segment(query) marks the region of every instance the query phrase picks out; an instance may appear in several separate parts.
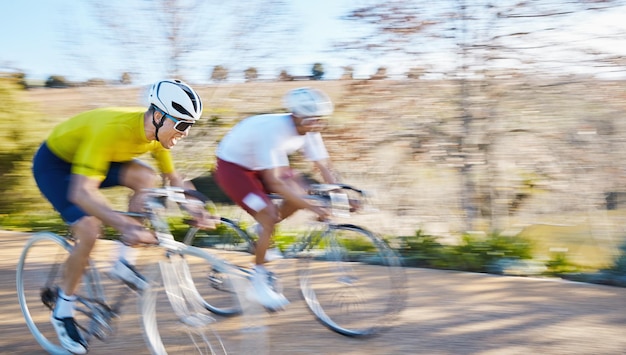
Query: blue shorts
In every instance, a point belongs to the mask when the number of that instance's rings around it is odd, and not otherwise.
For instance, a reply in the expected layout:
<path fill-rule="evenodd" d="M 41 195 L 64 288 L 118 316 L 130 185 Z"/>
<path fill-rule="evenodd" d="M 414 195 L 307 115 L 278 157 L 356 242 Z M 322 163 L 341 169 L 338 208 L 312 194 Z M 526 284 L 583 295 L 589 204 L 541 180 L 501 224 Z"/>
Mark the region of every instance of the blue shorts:
<path fill-rule="evenodd" d="M 40 190 L 43 194 L 50 202 L 54 208 L 58 211 L 65 222 L 72 224 L 88 214 L 76 205 L 69 201 L 68 196 L 72 164 L 63 160 L 58 157 L 43 143 L 35 155 L 33 161 L 33 174 L 36 182 Z M 124 163 L 120 162 L 115 162 L 110 164 L 105 180 L 101 183 L 100 187 L 107 187 L 120 186 L 120 172 Z"/>

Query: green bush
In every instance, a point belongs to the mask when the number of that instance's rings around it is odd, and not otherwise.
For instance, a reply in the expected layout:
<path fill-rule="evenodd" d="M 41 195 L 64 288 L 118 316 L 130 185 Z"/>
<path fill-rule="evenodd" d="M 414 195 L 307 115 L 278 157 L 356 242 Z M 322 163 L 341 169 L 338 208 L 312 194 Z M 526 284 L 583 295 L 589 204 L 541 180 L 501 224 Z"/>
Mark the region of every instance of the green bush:
<path fill-rule="evenodd" d="M 53 75 L 49 77 L 48 78 L 45 83 L 45 87 L 50 88 L 66 88 L 70 86 L 70 85 L 64 76 L 54 75 Z"/>
<path fill-rule="evenodd" d="M 462 237 L 462 241 L 459 245 L 451 246 L 442 261 L 435 262 L 444 268 L 464 271 L 481 272 L 488 272 L 490 266 L 500 259 L 532 259 L 532 247 L 529 241 L 519 237 L 515 237 L 503 236 L 497 233 L 493 233 L 485 237 L 467 234 Z"/>
<path fill-rule="evenodd" d="M 29 124 L 25 126 L 24 122 L 32 122 L 35 115 L 30 109 L 30 105 L 22 99 L 23 91 L 18 78 L 0 78 L 0 122 L 0 214 L 14 213 L 27 209 L 33 210 L 32 202 L 42 200 L 31 176 L 30 168 L 32 157 L 40 142 L 40 138 L 35 131 L 36 125 Z"/>
<path fill-rule="evenodd" d="M 435 260 L 439 259 L 444 252 L 444 246 L 437 241 L 437 237 L 425 234 L 421 230 L 417 230 L 413 236 L 408 236 L 400 237 L 400 246 L 398 250 L 399 254 L 403 257 L 406 266 L 423 267 L 433 267 Z"/>
<path fill-rule="evenodd" d="M 406 266 L 428 267 L 477 272 L 488 272 L 491 266 L 501 259 L 532 259 L 532 246 L 527 240 L 517 237 L 502 236 L 496 233 L 483 237 L 466 234 L 459 245 L 443 245 L 437 241 L 437 237 L 425 234 L 419 229 L 414 236 L 400 237 L 401 244 L 398 250 L 403 259 Z"/>
<path fill-rule="evenodd" d="M 315 63 L 312 68 L 312 76 L 314 80 L 321 80 L 323 77 L 325 73 L 323 65 L 320 63 Z"/>
<path fill-rule="evenodd" d="M 548 269 L 546 272 L 547 275 L 554 276 L 562 275 L 568 273 L 578 272 L 582 270 L 580 267 L 572 263 L 567 257 L 566 253 L 559 252 L 557 253 L 553 253 L 550 260 L 546 264 Z"/>

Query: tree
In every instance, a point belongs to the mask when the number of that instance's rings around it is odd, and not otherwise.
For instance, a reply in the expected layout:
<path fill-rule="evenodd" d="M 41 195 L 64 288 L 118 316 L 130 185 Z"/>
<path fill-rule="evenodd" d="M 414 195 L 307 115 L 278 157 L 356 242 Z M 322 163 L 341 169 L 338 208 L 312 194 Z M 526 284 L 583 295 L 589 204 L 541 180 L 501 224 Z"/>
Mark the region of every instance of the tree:
<path fill-rule="evenodd" d="M 213 70 L 211 76 L 211 80 L 218 82 L 226 81 L 229 73 L 227 68 L 224 66 L 220 65 L 216 65 Z"/>
<path fill-rule="evenodd" d="M 443 68 L 438 61 L 431 62 L 455 81 L 458 89 L 458 114 L 444 119 L 445 123 L 459 128 L 445 138 L 452 149 L 448 151 L 461 161 L 456 165 L 462 181 L 461 205 L 465 213 L 467 230 L 472 230 L 480 209 L 478 195 L 482 182 L 490 192 L 492 201 L 504 200 L 492 183 L 497 174 L 488 174 L 490 179 L 477 180 L 476 165 L 482 163 L 472 157 L 479 153 L 486 158 L 485 170 L 489 170 L 493 163 L 488 159 L 497 159 L 490 152 L 495 137 L 506 133 L 497 122 L 498 94 L 497 77 L 490 75 L 498 69 L 509 68 L 511 72 L 544 73 L 546 77 L 554 77 L 555 72 L 567 73 L 570 68 L 589 68 L 602 69 L 609 67 L 615 72 L 626 72 L 626 63 L 622 56 L 579 45 L 556 36 L 552 39 L 552 33 L 565 34 L 581 21 L 577 16 L 601 12 L 612 7 L 624 5 L 621 0 L 576 0 L 564 1 L 540 0 L 528 2 L 506 1 L 497 2 L 488 0 L 479 1 L 453 0 L 436 2 L 391 0 L 387 1 L 374 1 L 350 10 L 343 19 L 364 25 L 369 33 L 360 32 L 352 39 L 335 44 L 344 52 L 351 53 L 363 51 L 378 59 L 388 55 L 402 55 L 414 63 L 425 64 L 429 49 L 435 48 L 438 55 L 434 58 L 451 58 L 440 62 L 449 64 Z M 475 130 L 481 123 L 476 121 L 488 121 L 487 131 Z M 615 30 L 613 37 L 617 43 L 624 34 Z M 438 127 L 420 127 L 426 131 L 439 132 Z M 492 212 L 492 227 L 499 228 L 498 223 Z M 564 55 L 554 55 L 558 51 Z"/>
<path fill-rule="evenodd" d="M 56 75 L 51 75 L 53 76 L 49 76 L 45 83 L 45 87 L 50 88 L 66 88 L 70 86 L 64 76 Z"/>
<path fill-rule="evenodd" d="M 246 81 L 246 82 L 250 82 L 255 81 L 258 79 L 258 72 L 256 68 L 254 67 L 248 67 L 244 72 L 244 77 Z"/>
<path fill-rule="evenodd" d="M 39 134 L 35 134 L 32 129 L 25 130 L 23 124 L 36 115 L 30 110 L 28 102 L 21 97 L 23 90 L 20 86 L 18 79 L 0 77 L 0 102 L 2 102 L 2 110 L 0 110 L 0 194 L 2 203 L 0 203 L 0 215 L 13 213 L 27 208 L 32 209 L 31 202 L 41 198 L 39 193 L 30 177 L 30 172 L 32 157 L 42 138 Z"/>
<path fill-rule="evenodd" d="M 128 85 L 132 84 L 132 75 L 128 72 L 124 72 L 121 77 L 120 82 L 123 85 Z"/>
<path fill-rule="evenodd" d="M 312 76 L 314 80 L 321 80 L 325 74 L 323 66 L 321 63 L 315 63 L 312 68 Z"/>
<path fill-rule="evenodd" d="M 189 64 L 190 60 L 210 56 L 225 58 L 235 66 L 243 65 L 232 70 L 241 71 L 252 62 L 258 63 L 262 60 L 279 58 L 298 38 L 298 20 L 289 14 L 289 3 L 284 0 L 256 0 L 249 2 L 223 2 L 192 0 L 129 0 L 127 1 L 97 2 L 89 3 L 93 16 L 101 26 L 94 34 L 104 40 L 112 49 L 108 53 L 117 53 L 121 68 L 130 68 L 133 73 L 143 74 L 150 70 L 166 73 L 172 77 L 194 76 L 202 81 L 200 68 Z M 68 35 L 69 48 L 75 48 L 73 55 L 84 66 L 93 62 L 93 69 L 97 70 L 98 53 L 86 56 L 80 36 Z M 152 53 L 149 67 L 145 61 L 145 53 Z M 87 29 L 73 29 L 73 32 L 81 32 Z"/>
<path fill-rule="evenodd" d="M 341 77 L 341 80 L 353 80 L 353 76 L 354 70 L 352 66 L 344 66 L 343 68 L 342 66 L 343 73 Z"/>
<path fill-rule="evenodd" d="M 376 72 L 376 73 L 371 76 L 370 79 L 373 80 L 381 80 L 386 79 L 388 78 L 387 73 L 387 68 L 385 67 L 379 67 Z"/>
<path fill-rule="evenodd" d="M 406 74 L 407 78 L 410 79 L 419 79 L 424 73 L 424 69 L 419 67 L 411 67 Z"/>
<path fill-rule="evenodd" d="M 281 81 L 291 81 L 293 80 L 293 76 L 288 73 L 287 70 L 281 70 L 279 74 L 278 80 Z"/>
<path fill-rule="evenodd" d="M 150 58 L 151 63 L 160 65 L 163 69 L 158 69 L 159 73 L 165 71 L 169 77 L 182 77 L 188 58 L 201 50 L 211 47 L 214 42 L 207 41 L 206 37 L 199 35 L 205 33 L 213 33 L 211 26 L 218 26 L 213 19 L 219 18 L 225 13 L 221 5 L 203 1 L 173 0 L 158 0 L 150 1 L 130 0 L 122 2 L 95 2 L 90 5 L 93 15 L 103 29 L 96 34 L 104 37 L 104 40 L 119 52 L 120 63 L 133 72 L 140 73 L 145 72 L 145 53 L 155 53 Z M 82 52 L 83 46 L 79 43 L 80 38 L 73 39 L 78 50 L 76 56 L 82 59 L 83 64 L 98 60 L 94 58 L 86 58 Z M 210 14 L 210 18 L 199 14 Z"/>

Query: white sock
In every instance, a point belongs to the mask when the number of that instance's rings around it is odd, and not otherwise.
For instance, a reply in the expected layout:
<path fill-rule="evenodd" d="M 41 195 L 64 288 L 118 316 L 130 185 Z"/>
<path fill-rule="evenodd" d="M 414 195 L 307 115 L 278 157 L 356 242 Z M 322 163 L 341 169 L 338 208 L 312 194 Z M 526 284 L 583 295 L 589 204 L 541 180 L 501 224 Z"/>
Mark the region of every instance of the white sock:
<path fill-rule="evenodd" d="M 253 268 L 255 272 L 262 272 L 267 274 L 268 272 L 268 271 L 263 265 L 255 264 Z"/>
<path fill-rule="evenodd" d="M 59 319 L 73 317 L 74 315 L 74 304 L 77 296 L 73 295 L 69 296 L 64 293 L 63 290 L 59 289 L 58 297 L 54 311 L 54 316 Z"/>
<path fill-rule="evenodd" d="M 129 264 L 134 266 L 136 263 L 137 256 L 138 252 L 139 252 L 137 248 L 133 248 L 122 243 L 118 241 L 117 244 L 118 245 L 117 250 L 117 254 L 119 259 L 124 259 Z"/>

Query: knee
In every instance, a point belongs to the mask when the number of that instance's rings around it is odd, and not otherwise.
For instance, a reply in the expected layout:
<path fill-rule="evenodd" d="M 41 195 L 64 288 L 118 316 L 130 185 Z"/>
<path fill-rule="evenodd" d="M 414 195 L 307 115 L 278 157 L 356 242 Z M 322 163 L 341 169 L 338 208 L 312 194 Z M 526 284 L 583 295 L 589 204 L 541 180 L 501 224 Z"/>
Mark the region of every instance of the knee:
<path fill-rule="evenodd" d="M 279 212 L 277 208 L 273 205 L 269 205 L 269 206 L 258 212 L 255 218 L 264 228 L 272 227 L 279 222 Z"/>
<path fill-rule="evenodd" d="M 122 184 L 136 191 L 146 188 L 151 188 L 157 186 L 158 182 L 158 176 L 155 170 L 148 166 L 141 164 L 132 163 L 134 164 L 130 165 L 122 175 Z"/>
<path fill-rule="evenodd" d="M 91 216 L 85 216 L 72 225 L 72 230 L 74 237 L 78 239 L 81 244 L 92 246 L 101 234 L 102 222 L 98 218 Z"/>

